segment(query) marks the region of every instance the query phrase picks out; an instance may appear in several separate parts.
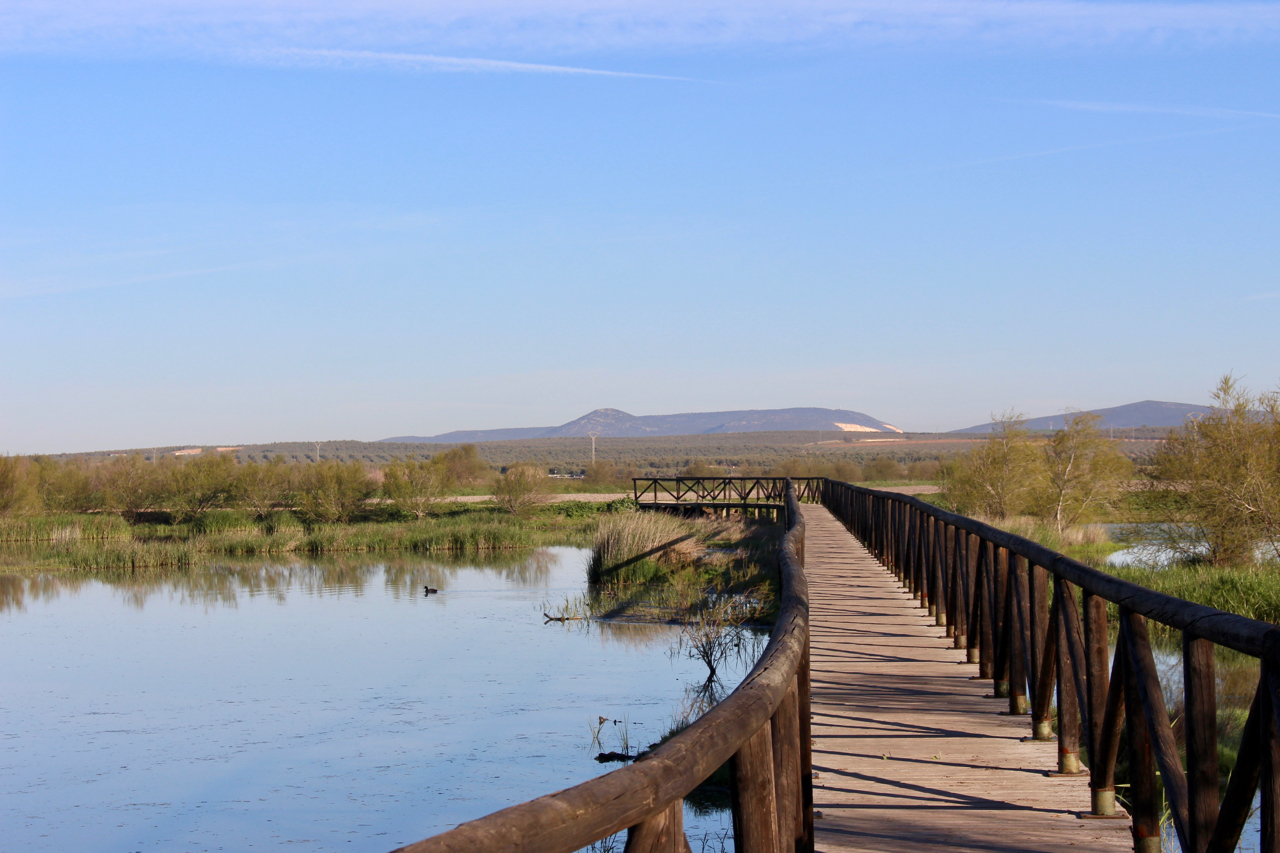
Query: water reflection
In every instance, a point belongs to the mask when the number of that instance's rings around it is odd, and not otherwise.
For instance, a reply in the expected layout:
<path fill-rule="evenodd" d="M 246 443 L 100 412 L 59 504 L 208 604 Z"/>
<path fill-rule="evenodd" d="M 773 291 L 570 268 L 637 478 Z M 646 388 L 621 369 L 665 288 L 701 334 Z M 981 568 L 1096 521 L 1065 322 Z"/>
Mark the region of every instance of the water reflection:
<path fill-rule="evenodd" d="M 0 819 L 7 849 L 101 851 L 206 849 L 210 837 L 225 849 L 389 850 L 495 810 L 601 774 L 590 726 L 601 717 L 629 721 L 632 747 L 647 747 L 707 700 L 697 690 L 707 674 L 703 665 L 669 653 L 680 628 L 664 624 L 544 624 L 540 603 L 584 595 L 587 551 L 552 547 L 487 561 L 355 556 L 293 561 L 231 560 L 184 572 L 0 574 L 0 643 L 7 651 L 0 668 L 5 735 L 0 772 Z M 722 836 L 730 818 L 710 800 L 685 811 L 691 838 Z M 424 597 L 424 585 L 443 592 Z"/>
<path fill-rule="evenodd" d="M 363 595 L 375 581 L 392 597 L 420 596 L 424 586 L 447 590 L 460 572 L 480 570 L 504 582 L 523 587 L 546 587 L 550 584 L 551 570 L 557 559 L 551 548 L 486 556 L 482 566 L 473 558 L 381 557 L 372 562 L 369 555 L 330 556 L 284 561 L 255 559 L 221 560 L 196 568 L 148 569 L 144 574 L 125 570 L 67 570 L 34 574 L 0 574 L 0 612 L 25 609 L 28 603 L 49 602 L 65 594 L 74 596 L 90 585 L 105 584 L 126 604 L 141 609 L 155 596 L 164 595 L 184 604 L 235 607 L 243 596 L 268 596 L 283 604 L 289 592 Z"/>

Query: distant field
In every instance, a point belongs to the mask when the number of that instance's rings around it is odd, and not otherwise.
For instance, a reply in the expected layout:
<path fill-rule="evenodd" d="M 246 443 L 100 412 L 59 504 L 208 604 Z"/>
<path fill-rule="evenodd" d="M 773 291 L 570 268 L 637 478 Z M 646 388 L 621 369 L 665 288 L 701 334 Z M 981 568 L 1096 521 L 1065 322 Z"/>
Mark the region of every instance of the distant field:
<path fill-rule="evenodd" d="M 884 455 L 904 463 L 942 458 L 965 450 L 985 437 L 974 433 L 911 433 L 893 436 L 882 434 L 795 431 L 624 438 L 597 438 L 596 456 L 642 476 L 674 474 L 696 461 L 742 473 L 762 473 L 790 459 L 801 458 L 827 462 L 847 461 L 860 464 Z M 455 445 L 444 444 L 330 441 L 316 442 L 286 442 L 244 446 L 234 451 L 240 461 L 264 461 L 280 455 L 288 462 L 309 463 L 320 459 L 357 460 L 376 466 L 412 455 L 427 457 Z M 588 438 L 560 437 L 477 443 L 476 448 L 487 463 L 500 467 L 527 460 L 544 464 L 557 473 L 578 474 L 591 460 L 591 444 Z M 1123 431 L 1122 450 L 1129 455 L 1144 456 L 1152 451 L 1167 429 L 1152 428 Z M 167 454 L 184 447 L 167 447 L 61 455 L 102 458 L 114 453 Z"/>

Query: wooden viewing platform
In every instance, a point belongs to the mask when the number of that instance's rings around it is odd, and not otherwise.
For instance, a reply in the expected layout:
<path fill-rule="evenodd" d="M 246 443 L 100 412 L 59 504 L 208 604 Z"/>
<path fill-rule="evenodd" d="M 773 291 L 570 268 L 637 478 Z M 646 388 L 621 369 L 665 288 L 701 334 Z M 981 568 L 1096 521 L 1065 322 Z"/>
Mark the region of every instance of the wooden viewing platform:
<path fill-rule="evenodd" d="M 814 808 L 823 814 L 814 824 L 818 851 L 1002 851 L 1133 850 L 1129 819 L 1078 819 L 1090 809 L 1089 776 L 1048 777 L 1044 769 L 1056 766 L 1056 741 L 1023 742 L 1030 732 L 1027 716 L 1007 716 L 1008 699 L 991 698 L 991 680 L 977 680 L 978 670 L 901 584 L 821 505 L 805 504 L 806 562 L 811 611 L 811 663 Z"/>

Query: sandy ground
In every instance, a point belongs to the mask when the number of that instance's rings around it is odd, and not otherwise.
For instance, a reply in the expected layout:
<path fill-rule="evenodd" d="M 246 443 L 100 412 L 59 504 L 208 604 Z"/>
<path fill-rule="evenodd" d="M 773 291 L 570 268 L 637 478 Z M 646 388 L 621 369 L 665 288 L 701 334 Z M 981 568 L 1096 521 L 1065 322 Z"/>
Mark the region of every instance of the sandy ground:
<path fill-rule="evenodd" d="M 583 493 L 553 494 L 548 497 L 547 503 L 572 502 L 604 502 L 632 496 L 630 492 L 601 494 Z M 470 495 L 468 496 L 452 496 L 443 499 L 451 502 L 474 503 L 494 500 L 492 495 Z"/>

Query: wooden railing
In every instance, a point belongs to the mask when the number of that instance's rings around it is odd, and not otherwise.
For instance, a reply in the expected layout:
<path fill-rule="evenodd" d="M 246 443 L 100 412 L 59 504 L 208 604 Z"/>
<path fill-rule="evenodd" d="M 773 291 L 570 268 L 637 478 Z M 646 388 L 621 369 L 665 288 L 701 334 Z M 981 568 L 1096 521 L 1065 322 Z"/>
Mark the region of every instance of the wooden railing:
<path fill-rule="evenodd" d="M 569 853 L 627 829 L 627 853 L 689 853 L 683 829 L 683 798 L 727 761 L 731 763 L 734 836 L 738 853 L 811 853 L 813 846 L 810 716 L 808 591 L 804 573 L 804 527 L 795 488 L 784 484 L 787 527 L 780 549 L 781 599 L 779 615 L 769 642 L 757 663 L 738 688 L 682 732 L 631 765 L 563 791 L 516 805 L 399 849 L 416 853 Z"/>
<path fill-rule="evenodd" d="M 817 502 L 822 495 L 823 478 L 723 477 L 673 477 L 669 478 L 633 478 L 634 499 L 641 505 L 653 504 L 690 503 L 741 505 L 773 503 L 779 504 L 783 502 L 788 481 L 794 485 L 799 500 Z"/>
<path fill-rule="evenodd" d="M 1032 739 L 1053 739 L 1054 710 L 1059 745 L 1057 774 L 1089 774 L 1093 817 L 1116 815 L 1116 767 L 1123 728 L 1128 751 L 1128 795 L 1136 852 L 1160 851 L 1161 798 L 1158 774 L 1181 848 L 1189 853 L 1228 853 L 1236 848 L 1256 794 L 1261 787 L 1261 851 L 1280 851 L 1280 737 L 1280 630 L 1276 626 L 1171 597 L 1100 572 L 1027 540 L 910 497 L 826 480 L 821 501 L 902 582 L 980 669 L 980 677 L 992 679 L 996 696 L 1008 697 L 1010 714 L 1029 713 Z M 1215 644 L 1261 659 L 1260 676 L 1224 796 L 1219 803 Z M 1148 619 L 1181 632 L 1185 763 L 1181 757 L 1153 655 Z M 1108 603 L 1118 607 L 1118 634 L 1113 663 L 1108 668 Z M 1089 770 L 1081 770 L 1081 743 L 1088 749 Z"/>

